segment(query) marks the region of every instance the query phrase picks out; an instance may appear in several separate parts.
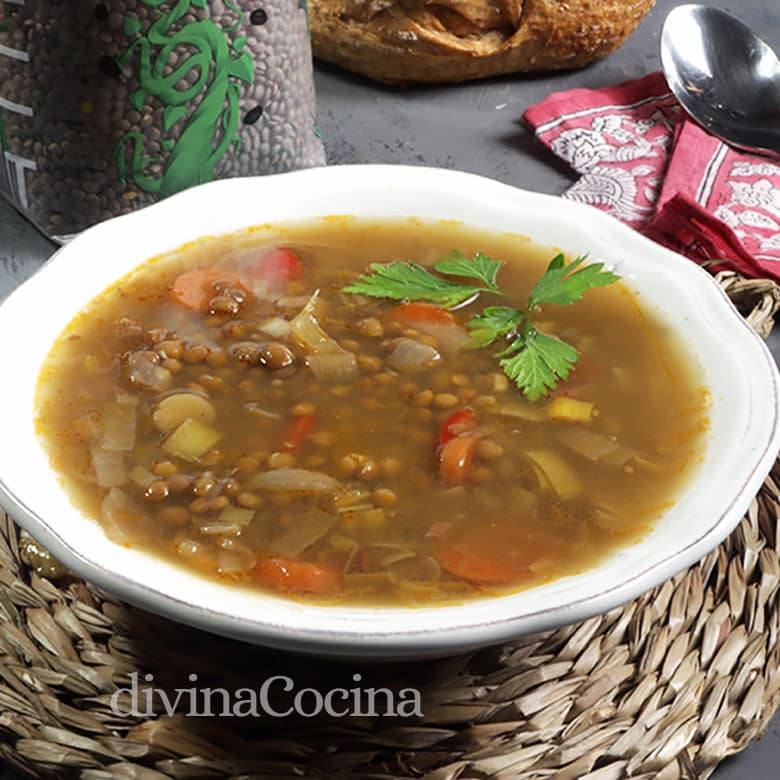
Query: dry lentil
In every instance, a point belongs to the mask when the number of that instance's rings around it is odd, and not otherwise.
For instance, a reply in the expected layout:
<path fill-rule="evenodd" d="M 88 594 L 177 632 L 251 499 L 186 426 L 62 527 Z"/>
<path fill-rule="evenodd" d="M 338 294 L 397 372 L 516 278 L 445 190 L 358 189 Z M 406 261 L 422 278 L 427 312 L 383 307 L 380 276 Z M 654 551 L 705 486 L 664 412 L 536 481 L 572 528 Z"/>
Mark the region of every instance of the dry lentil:
<path fill-rule="evenodd" d="M 296 458 L 292 453 L 286 452 L 273 452 L 268 457 L 267 464 L 270 469 L 274 469 L 289 468 L 294 466 L 296 462 Z"/>
<path fill-rule="evenodd" d="M 489 438 L 483 438 L 476 444 L 476 452 L 479 457 L 484 460 L 489 461 L 497 460 L 503 456 L 504 451 L 501 444 Z"/>
<path fill-rule="evenodd" d="M 372 498 L 377 506 L 385 508 L 390 508 L 396 506 L 398 499 L 397 495 L 393 490 L 386 488 L 380 488 L 372 492 Z"/>
<path fill-rule="evenodd" d="M 177 360 L 181 358 L 183 352 L 183 348 L 181 342 L 167 339 L 160 342 L 156 345 L 156 351 L 162 358 L 173 359 Z"/>
<path fill-rule="evenodd" d="M 232 498 L 237 496 L 241 491 L 241 486 L 235 479 L 229 478 L 224 483 L 222 487 L 222 493 L 227 496 Z"/>
<path fill-rule="evenodd" d="M 429 406 L 433 402 L 434 394 L 431 389 L 426 389 L 417 393 L 414 397 L 414 402 L 421 406 Z"/>
<path fill-rule="evenodd" d="M 179 506 L 174 506 L 170 507 L 166 507 L 160 510 L 157 515 L 160 521 L 167 525 L 178 526 L 184 526 L 189 522 L 190 514 L 187 508 Z"/>
<path fill-rule="evenodd" d="M 358 324 L 358 329 L 361 335 L 371 338 L 381 338 L 384 334 L 384 329 L 381 322 L 376 317 L 371 317 L 361 320 Z"/>
<path fill-rule="evenodd" d="M 167 482 L 172 493 L 179 493 L 189 489 L 193 479 L 189 476 L 184 474 L 178 473 L 179 474 L 174 474 L 167 478 Z"/>
<path fill-rule="evenodd" d="M 205 361 L 213 368 L 220 368 L 226 365 L 229 359 L 227 353 L 222 349 L 215 349 L 210 351 Z"/>
<path fill-rule="evenodd" d="M 451 383 L 458 387 L 465 387 L 470 385 L 471 381 L 467 374 L 460 373 L 455 373 L 451 375 Z"/>
<path fill-rule="evenodd" d="M 235 465 L 239 472 L 247 474 L 253 474 L 258 471 L 260 463 L 260 459 L 249 455 L 239 457 Z"/>
<path fill-rule="evenodd" d="M 225 508 L 230 504 L 230 500 L 225 495 L 219 495 L 209 500 L 210 504 L 209 507 L 210 511 L 218 512 Z"/>
<path fill-rule="evenodd" d="M 274 371 L 278 371 L 284 369 L 294 366 L 295 362 L 295 358 L 294 354 L 290 348 L 283 344 L 275 342 L 271 342 L 262 346 L 259 352 L 259 359 L 261 364 Z"/>
<path fill-rule="evenodd" d="M 381 465 L 382 474 L 386 477 L 392 477 L 397 476 L 401 473 L 403 466 L 401 460 L 396 457 L 387 457 L 382 460 Z"/>
<path fill-rule="evenodd" d="M 207 497 L 217 492 L 218 484 L 212 474 L 205 474 L 195 479 L 192 489 L 194 495 L 200 497 Z"/>
<path fill-rule="evenodd" d="M 225 388 L 225 381 L 219 377 L 214 376 L 210 374 L 204 374 L 199 377 L 199 383 L 208 390 L 214 392 L 222 392 Z"/>
<path fill-rule="evenodd" d="M 144 492 L 144 496 L 149 502 L 157 503 L 165 500 L 170 495 L 170 489 L 168 483 L 163 480 L 154 480 L 146 485 Z"/>
<path fill-rule="evenodd" d="M 495 475 L 492 469 L 484 466 L 478 466 L 472 470 L 471 477 L 475 482 L 480 483 L 488 482 L 493 479 Z"/>
<path fill-rule="evenodd" d="M 383 369 L 384 363 L 381 358 L 374 356 L 359 354 L 356 359 L 358 366 L 364 372 L 372 374 L 377 373 Z"/>
<path fill-rule="evenodd" d="M 360 466 L 360 461 L 356 455 L 352 454 L 347 454 L 339 462 L 338 468 L 341 475 L 346 477 L 350 477 L 354 476 Z"/>
<path fill-rule="evenodd" d="M 440 409 L 448 409 L 452 408 L 458 404 L 458 400 L 457 396 L 451 393 L 439 393 L 434 396 L 433 401 L 434 406 Z"/>
<path fill-rule="evenodd" d="M 172 462 L 167 460 L 161 460 L 154 463 L 151 468 L 152 473 L 160 477 L 170 477 L 176 474 L 178 474 L 179 470 L 178 466 Z"/>
<path fill-rule="evenodd" d="M 184 363 L 192 364 L 202 362 L 206 360 L 210 351 L 208 347 L 204 345 L 194 345 L 186 347 L 182 354 L 182 359 Z"/>
<path fill-rule="evenodd" d="M 179 372 L 182 368 L 182 363 L 180 360 L 171 358 L 172 359 L 165 359 L 162 364 L 162 366 L 172 373 L 175 374 Z"/>
<path fill-rule="evenodd" d="M 379 469 L 377 465 L 374 461 L 368 460 L 361 465 L 358 472 L 358 477 L 363 481 L 371 481 L 379 477 Z"/>
<path fill-rule="evenodd" d="M 241 492 L 236 498 L 236 503 L 243 508 L 254 509 L 258 508 L 262 503 L 262 499 L 255 494 L 247 492 Z"/>

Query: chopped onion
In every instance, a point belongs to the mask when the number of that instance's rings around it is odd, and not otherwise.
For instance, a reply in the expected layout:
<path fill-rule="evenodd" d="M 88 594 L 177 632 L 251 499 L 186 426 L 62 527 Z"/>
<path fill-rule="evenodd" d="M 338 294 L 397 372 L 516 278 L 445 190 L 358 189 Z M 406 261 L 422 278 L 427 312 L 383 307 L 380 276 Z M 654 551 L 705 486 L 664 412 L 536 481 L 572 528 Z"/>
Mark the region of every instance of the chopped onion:
<path fill-rule="evenodd" d="M 220 574 L 227 575 L 241 575 L 248 574 L 254 567 L 257 561 L 256 557 L 247 551 L 238 551 L 220 550 L 217 554 L 217 570 Z"/>
<path fill-rule="evenodd" d="M 112 488 L 124 484 L 127 478 L 124 452 L 106 449 L 101 446 L 93 446 L 91 451 L 92 461 L 98 486 L 105 488 Z"/>
<path fill-rule="evenodd" d="M 296 339 L 315 354 L 335 355 L 345 353 L 344 349 L 322 329 L 316 317 L 316 308 L 319 301 L 319 290 L 316 290 L 300 312 L 291 322 L 292 332 Z"/>
<path fill-rule="evenodd" d="M 281 417 L 280 414 L 266 410 L 256 402 L 248 402 L 243 407 L 244 411 L 254 416 L 273 419 L 277 419 Z"/>
<path fill-rule="evenodd" d="M 223 522 L 216 520 L 203 522 L 197 527 L 202 534 L 210 536 L 213 535 L 236 535 L 242 529 L 237 523 Z"/>
<path fill-rule="evenodd" d="M 439 350 L 444 354 L 451 358 L 466 346 L 471 340 L 467 331 L 456 323 L 450 324 L 415 322 L 413 326 L 416 331 L 429 336 L 435 339 Z"/>
<path fill-rule="evenodd" d="M 158 403 L 152 416 L 152 420 L 157 428 L 164 433 L 169 433 L 186 420 L 191 418 L 207 425 L 211 425 L 216 419 L 216 410 L 210 401 L 198 394 L 187 391 L 183 391 L 170 394 Z"/>
<path fill-rule="evenodd" d="M 100 509 L 100 520 L 106 535 L 110 540 L 118 544 L 127 544 L 141 537 L 141 526 L 147 518 L 130 496 L 117 487 L 112 487 L 103 499 Z"/>
<path fill-rule="evenodd" d="M 345 589 L 351 591 L 373 590 L 394 584 L 388 572 L 382 572 L 371 572 L 346 574 L 343 578 L 343 584 Z"/>
<path fill-rule="evenodd" d="M 255 475 L 251 481 L 251 485 L 256 488 L 274 491 L 300 493 L 332 493 L 340 487 L 340 482 L 325 473 L 297 468 L 288 468 L 263 472 Z"/>
<path fill-rule="evenodd" d="M 393 368 L 400 370 L 429 366 L 439 361 L 441 357 L 438 351 L 430 346 L 411 338 L 401 337 L 392 341 L 392 350 L 386 362 Z"/>
<path fill-rule="evenodd" d="M 395 550 L 384 553 L 377 561 L 379 567 L 389 569 L 395 564 L 405 560 L 415 558 L 417 554 L 412 550 L 406 549 L 404 550 Z"/>
<path fill-rule="evenodd" d="M 293 330 L 290 321 L 280 317 L 274 317 L 265 321 L 259 325 L 259 330 L 277 339 L 286 339 L 292 334 Z"/>
<path fill-rule="evenodd" d="M 275 300 L 276 305 L 285 309 L 295 309 L 305 305 L 309 299 L 307 296 L 282 296 Z"/>
<path fill-rule="evenodd" d="M 550 486 L 557 495 L 564 500 L 573 497 L 581 492 L 582 486 L 580 479 L 567 463 L 555 452 L 548 450 L 529 451 L 526 454 L 531 460 L 541 483 L 546 486 Z"/>
<path fill-rule="evenodd" d="M 127 357 L 130 379 L 133 383 L 150 390 L 161 392 L 168 389 L 172 381 L 172 375 L 170 371 L 152 362 L 145 354 L 135 352 Z"/>
<path fill-rule="evenodd" d="M 210 546 L 202 542 L 187 538 L 181 538 L 176 545 L 176 552 L 183 557 L 188 558 L 191 562 L 204 569 L 210 569 L 213 565 L 213 552 Z"/>
<path fill-rule="evenodd" d="M 333 501 L 338 511 L 351 511 L 356 508 L 362 508 L 364 505 L 368 507 L 373 506 L 373 503 L 369 501 L 370 497 L 370 492 L 359 488 L 353 488 L 343 492 Z"/>
<path fill-rule="evenodd" d="M 619 443 L 603 435 L 582 427 L 572 427 L 560 431 L 558 436 L 563 443 L 578 454 L 592 461 L 598 461 L 616 452 L 620 447 Z"/>
<path fill-rule="evenodd" d="M 349 352 L 338 354 L 312 354 L 307 359 L 307 363 L 316 379 L 326 381 L 342 380 L 354 376 L 357 372 L 357 361 L 355 355 Z"/>
<path fill-rule="evenodd" d="M 243 527 L 249 525 L 255 514 L 255 510 L 240 507 L 228 506 L 221 511 L 218 518 L 220 522 L 236 524 Z"/>
<path fill-rule="evenodd" d="M 539 407 L 533 405 L 527 402 L 517 400 L 513 401 L 500 403 L 487 409 L 487 413 L 531 421 L 539 421 L 543 419 L 542 413 Z"/>
<path fill-rule="evenodd" d="M 353 539 L 337 533 L 331 533 L 328 538 L 329 545 L 338 552 L 344 553 L 346 556 L 342 569 L 342 573 L 346 574 L 349 570 L 356 556 L 360 549 L 360 545 Z"/>
<path fill-rule="evenodd" d="M 415 555 L 392 563 L 389 567 L 392 578 L 399 580 L 414 580 L 433 581 L 438 579 L 441 575 L 441 568 L 437 561 L 430 556 L 419 556 Z"/>
<path fill-rule="evenodd" d="M 108 403 L 103 406 L 103 428 L 102 447 L 107 450 L 126 452 L 132 451 L 135 445 L 136 433 L 136 403 Z"/>
<path fill-rule="evenodd" d="M 281 531 L 271 543 L 269 548 L 272 553 L 286 557 L 295 557 L 324 537 L 336 523 L 336 518 L 328 515 L 324 512 L 319 513 L 302 518 L 295 524 Z"/>
<path fill-rule="evenodd" d="M 434 521 L 426 533 L 426 538 L 433 539 L 440 539 L 446 537 L 453 526 L 452 522 L 442 521 Z"/>
<path fill-rule="evenodd" d="M 150 482 L 154 481 L 158 478 L 142 465 L 138 464 L 133 467 L 129 473 L 129 478 L 140 487 L 145 488 Z"/>

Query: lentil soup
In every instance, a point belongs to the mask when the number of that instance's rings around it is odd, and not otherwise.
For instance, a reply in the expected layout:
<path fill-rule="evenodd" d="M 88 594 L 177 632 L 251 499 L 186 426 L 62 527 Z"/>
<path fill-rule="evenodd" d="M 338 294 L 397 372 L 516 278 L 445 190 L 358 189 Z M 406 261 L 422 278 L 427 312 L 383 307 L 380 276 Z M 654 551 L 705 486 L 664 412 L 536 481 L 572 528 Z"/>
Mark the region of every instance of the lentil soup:
<path fill-rule="evenodd" d="M 378 223 L 335 217 L 300 225 L 259 227 L 236 235 L 204 239 L 146 263 L 92 301 L 71 323 L 52 349 L 40 376 L 36 405 L 38 433 L 74 505 L 100 522 L 109 538 L 123 545 L 142 548 L 209 576 L 320 603 L 430 605 L 510 592 L 591 568 L 613 551 L 638 540 L 671 502 L 695 464 L 707 425 L 707 395 L 680 346 L 620 282 L 589 291 L 575 306 L 532 305 L 535 329 L 576 349 L 578 362 L 531 400 L 496 359 L 497 347 L 475 348 L 473 318 L 499 303 L 525 301 L 555 253 L 520 236 L 487 234 L 454 224 L 410 220 Z M 500 261 L 501 293 L 483 292 L 458 307 L 380 298 L 344 290 L 366 274 L 369 264 L 414 261 L 427 269 L 455 248 L 468 257 L 480 252 Z"/>

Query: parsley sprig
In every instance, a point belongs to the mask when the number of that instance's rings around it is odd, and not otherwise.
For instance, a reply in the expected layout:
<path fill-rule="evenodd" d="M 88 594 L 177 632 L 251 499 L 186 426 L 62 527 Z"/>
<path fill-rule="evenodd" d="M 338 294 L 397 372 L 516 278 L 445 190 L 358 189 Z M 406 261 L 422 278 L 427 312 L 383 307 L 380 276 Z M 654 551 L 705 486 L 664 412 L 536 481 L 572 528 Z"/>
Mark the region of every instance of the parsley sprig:
<path fill-rule="evenodd" d="M 509 306 L 488 306 L 468 323 L 472 348 L 484 348 L 499 341 L 504 347 L 495 354 L 503 371 L 531 401 L 536 401 L 568 377 L 579 357 L 577 349 L 556 337 L 542 332 L 535 327 L 532 319 L 540 306 L 545 304 L 570 305 L 580 300 L 588 290 L 617 282 L 620 277 L 604 268 L 603 263 L 584 265 L 586 257 L 582 256 L 567 264 L 563 254 L 557 254 L 530 293 L 526 306 L 520 309 Z M 416 263 L 397 261 L 386 264 L 371 264 L 372 273 L 363 276 L 343 291 L 394 300 L 427 301 L 449 308 L 471 303 L 481 292 L 504 296 L 497 283 L 497 276 L 503 264 L 481 253 L 470 259 L 454 250 L 448 257 L 434 264 L 433 269 L 443 276 L 437 276 Z M 454 281 L 446 276 L 475 280 L 481 284 Z"/>
<path fill-rule="evenodd" d="M 483 254 L 477 253 L 473 259 L 469 259 L 457 251 L 453 251 L 449 256 L 433 265 L 434 270 L 446 275 L 478 280 L 482 285 L 466 284 L 436 276 L 422 266 L 413 262 L 395 261 L 387 264 L 371 263 L 372 273 L 361 277 L 357 282 L 344 288 L 345 292 L 399 300 L 428 301 L 449 308 L 463 304 L 483 292 L 504 295 L 497 286 L 496 277 L 503 263 L 495 261 Z"/>

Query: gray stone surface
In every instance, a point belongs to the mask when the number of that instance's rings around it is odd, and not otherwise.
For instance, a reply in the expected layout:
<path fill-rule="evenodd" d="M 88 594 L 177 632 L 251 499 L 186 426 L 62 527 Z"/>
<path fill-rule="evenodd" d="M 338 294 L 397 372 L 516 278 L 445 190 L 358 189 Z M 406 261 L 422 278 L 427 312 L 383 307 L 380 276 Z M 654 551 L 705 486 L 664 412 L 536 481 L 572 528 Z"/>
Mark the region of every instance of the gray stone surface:
<path fill-rule="evenodd" d="M 660 28 L 666 13 L 680 1 L 658 0 L 655 8 L 624 47 L 607 60 L 577 73 L 539 76 L 531 78 L 503 78 L 480 83 L 448 87 L 401 89 L 382 87 L 322 65 L 316 75 L 321 127 L 331 163 L 402 163 L 454 168 L 482 174 L 523 188 L 560 194 L 573 180 L 567 168 L 538 146 L 519 120 L 523 110 L 552 92 L 577 86 L 597 87 L 640 76 L 658 67 L 657 49 Z M 40 266 L 54 247 L 4 203 L 0 202 L 0 299 Z M 723 764 L 713 776 L 718 780 L 771 780 L 780 776 L 780 716 L 775 718 L 763 739 Z M 776 49 L 780 49 L 780 8 L 777 0 L 743 0 L 707 3 L 731 11 L 761 32 Z M 780 356 L 780 335 L 769 342 L 776 357 Z M 17 780 L 11 775 L 0 772 L 0 780 Z"/>

